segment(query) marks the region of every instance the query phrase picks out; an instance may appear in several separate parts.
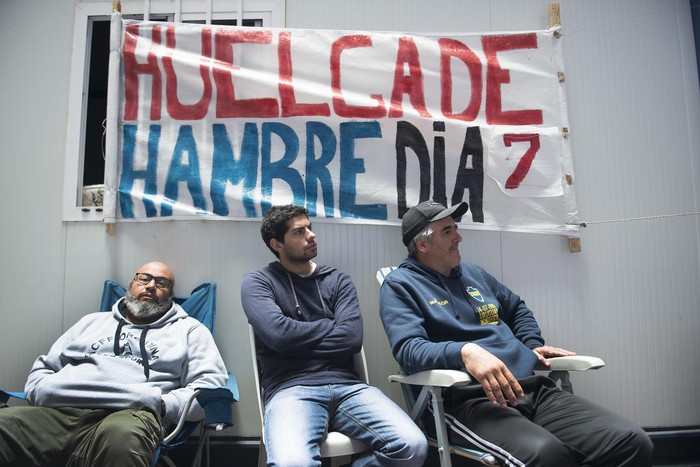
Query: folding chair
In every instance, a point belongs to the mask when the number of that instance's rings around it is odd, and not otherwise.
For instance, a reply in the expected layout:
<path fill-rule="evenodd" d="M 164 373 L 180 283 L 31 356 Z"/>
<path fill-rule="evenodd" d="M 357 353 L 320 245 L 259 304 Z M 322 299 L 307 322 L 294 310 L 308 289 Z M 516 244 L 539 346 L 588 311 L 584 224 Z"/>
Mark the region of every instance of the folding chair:
<path fill-rule="evenodd" d="M 451 454 L 471 459 L 486 465 L 498 465 L 497 461 L 493 455 L 479 451 L 468 446 L 451 443 L 448 437 L 442 393 L 445 388 L 468 384 L 472 381 L 470 375 L 464 371 L 440 369 L 419 372 L 411 375 L 400 374 L 388 376 L 390 381 L 400 383 L 403 395 L 411 417 L 423 430 L 430 445 L 437 448 L 441 467 L 452 467 Z M 606 364 L 598 357 L 578 356 L 568 357 L 556 357 L 548 359 L 549 367 L 541 365 L 535 369 L 539 371 L 550 371 L 549 377 L 558 382 L 563 390 L 573 393 L 568 371 L 581 371 L 600 368 Z M 422 416 L 430 403 L 435 427 L 435 435 L 430 434 L 423 424 Z M 385 278 L 397 267 L 384 267 L 377 271 L 376 278 L 381 288 Z M 417 397 L 414 388 L 421 388 Z"/>
<path fill-rule="evenodd" d="M 339 432 L 329 432 L 326 438 L 320 447 L 320 453 L 322 458 L 330 458 L 331 466 L 336 467 L 348 462 L 351 456 L 355 454 L 368 451 L 370 448 L 362 442 L 351 438 Z M 258 467 L 265 467 L 267 462 L 266 452 L 264 442 L 264 409 L 262 397 L 262 389 L 260 385 L 256 346 L 256 339 L 253 327 L 249 325 L 250 342 L 257 398 L 262 429 L 258 463 Z M 364 351 L 362 348 L 361 351 L 354 356 L 354 361 L 355 369 L 363 382 L 368 383 L 368 379 L 367 366 Z"/>
<path fill-rule="evenodd" d="M 176 426 L 164 439 L 156 449 L 152 466 L 163 464 L 174 466 L 173 462 L 166 456 L 169 450 L 185 442 L 188 438 L 198 427 L 202 427 L 198 445 L 192 465 L 200 465 L 204 445 L 207 450 L 207 467 L 209 463 L 209 436 L 212 431 L 220 431 L 229 426 L 233 426 L 233 418 L 231 405 L 239 400 L 239 394 L 235 377 L 229 371 L 227 386 L 218 388 L 201 388 L 195 391 L 192 397 L 186 404 L 181 417 Z M 213 334 L 216 309 L 216 283 L 212 281 L 202 284 L 194 289 L 189 296 L 177 296 L 173 299 L 191 316 L 203 323 Z M 112 280 L 105 280 L 103 292 L 99 311 L 109 312 L 116 301 L 125 295 L 125 288 Z M 191 422 L 184 420 L 195 398 L 205 411 L 205 417 L 202 421 Z M 7 404 L 10 397 L 25 399 L 25 394 L 21 392 L 8 392 L 0 390 L 0 404 Z"/>

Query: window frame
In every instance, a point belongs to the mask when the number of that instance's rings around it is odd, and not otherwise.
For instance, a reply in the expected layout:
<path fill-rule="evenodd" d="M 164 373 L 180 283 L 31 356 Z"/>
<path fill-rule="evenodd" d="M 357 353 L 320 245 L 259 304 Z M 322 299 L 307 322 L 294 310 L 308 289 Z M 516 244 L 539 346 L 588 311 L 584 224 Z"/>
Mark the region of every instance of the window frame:
<path fill-rule="evenodd" d="M 92 25 L 94 20 L 109 20 L 112 10 L 112 0 L 106 1 L 75 3 L 74 30 L 72 44 L 71 73 L 68 92 L 69 96 L 67 117 L 63 201 L 63 221 L 103 221 L 103 211 L 101 207 L 82 206 L 83 178 L 89 78 L 89 63 L 92 34 Z M 210 21 L 232 19 L 248 20 L 253 19 L 262 19 L 264 27 L 285 27 L 286 0 L 202 0 L 178 0 L 175 4 L 170 0 L 146 0 L 142 1 L 122 1 L 121 8 L 122 15 L 143 15 L 147 7 L 149 16 L 167 16 L 181 22 L 199 20 Z M 239 15 L 237 9 L 243 3 L 243 14 Z M 174 12 L 179 7 L 181 12 Z"/>

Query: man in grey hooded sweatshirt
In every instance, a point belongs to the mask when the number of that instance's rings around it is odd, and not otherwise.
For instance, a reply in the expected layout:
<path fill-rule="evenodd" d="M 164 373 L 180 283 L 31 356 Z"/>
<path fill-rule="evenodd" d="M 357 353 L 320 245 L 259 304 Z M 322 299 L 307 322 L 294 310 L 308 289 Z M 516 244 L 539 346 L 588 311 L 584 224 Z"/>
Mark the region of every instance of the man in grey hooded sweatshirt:
<path fill-rule="evenodd" d="M 150 466 L 157 446 L 163 435 L 163 430 L 178 419 L 195 388 L 225 386 L 227 379 L 227 371 L 209 330 L 173 301 L 174 277 L 168 266 L 160 262 L 150 262 L 139 268 L 129 286 L 125 297 L 116 302 L 111 311 L 87 314 L 60 337 L 46 354 L 36 360 L 24 385 L 29 406 L 17 406 L 0 410 L 0 466 L 94 465 L 105 466 Z M 203 409 L 194 401 L 186 418 L 196 420 L 204 417 Z"/>

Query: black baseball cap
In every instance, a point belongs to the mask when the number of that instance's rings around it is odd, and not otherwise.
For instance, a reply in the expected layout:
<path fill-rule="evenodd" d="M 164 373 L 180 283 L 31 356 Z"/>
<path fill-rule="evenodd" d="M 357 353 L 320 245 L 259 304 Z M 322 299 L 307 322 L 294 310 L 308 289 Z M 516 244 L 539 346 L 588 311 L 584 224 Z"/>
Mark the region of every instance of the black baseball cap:
<path fill-rule="evenodd" d="M 461 202 L 448 208 L 432 200 L 428 200 L 420 203 L 410 208 L 404 215 L 402 221 L 402 238 L 404 245 L 408 246 L 412 239 L 426 227 L 429 223 L 443 219 L 450 216 L 458 223 L 462 216 L 468 209 L 468 202 Z"/>

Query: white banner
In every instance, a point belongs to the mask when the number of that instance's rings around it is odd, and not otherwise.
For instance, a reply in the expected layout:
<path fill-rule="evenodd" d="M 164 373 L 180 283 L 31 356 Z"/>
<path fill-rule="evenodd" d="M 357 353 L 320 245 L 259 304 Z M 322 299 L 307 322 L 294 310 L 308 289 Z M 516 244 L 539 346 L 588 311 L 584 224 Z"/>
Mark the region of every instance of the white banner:
<path fill-rule="evenodd" d="M 181 219 L 249 219 L 262 217 L 272 205 L 292 203 L 306 206 L 315 218 L 362 223 L 397 223 L 410 205 L 432 198 L 448 206 L 463 200 L 470 204 L 460 226 L 470 228 L 578 235 L 577 216 L 568 130 L 561 42 L 554 30 L 512 33 L 421 35 L 393 33 L 254 28 L 123 21 L 119 53 L 120 67 L 117 103 L 114 145 L 108 153 L 105 200 L 105 221 Z"/>

